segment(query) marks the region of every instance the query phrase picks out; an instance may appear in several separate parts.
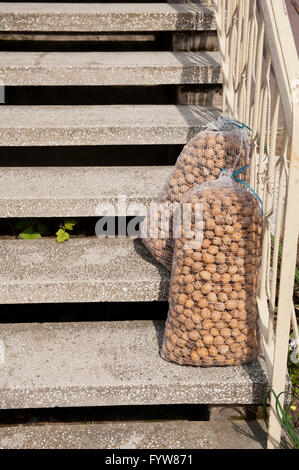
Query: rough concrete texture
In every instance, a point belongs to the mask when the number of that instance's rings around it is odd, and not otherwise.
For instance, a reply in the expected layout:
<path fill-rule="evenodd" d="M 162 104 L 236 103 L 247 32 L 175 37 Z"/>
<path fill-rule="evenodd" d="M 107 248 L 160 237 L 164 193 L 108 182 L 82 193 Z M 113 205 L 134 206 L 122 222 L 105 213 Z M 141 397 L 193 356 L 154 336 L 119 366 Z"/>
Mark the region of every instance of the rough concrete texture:
<path fill-rule="evenodd" d="M 0 136 L 0 146 L 7 146 L 106 145 L 184 144 L 199 131 L 202 126 L 219 117 L 221 113 L 212 107 L 161 105 L 132 105 L 84 106 L 50 106 L 1 106 Z"/>
<path fill-rule="evenodd" d="M 145 166 L 143 167 L 1 167 L 0 204 L 0 217 L 63 217 L 67 216 L 80 217 L 108 215 L 103 205 L 107 203 L 112 204 L 110 216 L 141 215 L 146 215 L 146 206 L 158 197 L 171 171 L 171 167 L 155 167 Z M 120 197 L 126 197 L 126 206 L 121 212 L 121 201 Z"/>
<path fill-rule="evenodd" d="M 110 215 L 121 216 L 142 216 L 146 214 L 146 209 L 150 203 L 156 200 L 172 170 L 169 166 L 126 166 L 122 167 L 1 167 L 0 204 L 0 217 L 64 217 L 68 216 L 77 217 Z M 273 215 L 269 218 L 271 231 L 275 231 L 276 210 L 275 206 Z M 108 210 L 107 203 L 112 205 L 109 212 L 103 212 Z M 277 191 L 276 187 L 275 201 L 277 197 Z M 122 206 L 123 201 L 127 203 Z"/>
<path fill-rule="evenodd" d="M 209 407 L 209 421 L 218 422 L 220 421 L 233 419 L 234 420 L 238 419 L 249 420 L 256 420 L 257 418 L 262 416 L 262 406 L 256 405 L 246 405 L 240 406 L 236 405 L 232 406 L 228 405 L 214 405 Z"/>
<path fill-rule="evenodd" d="M 165 3 L 158 4 L 154 3 L 113 3 L 109 4 L 75 3 L 68 4 L 62 3 L 29 3 L 0 2 L 0 31 L 52 31 L 57 32 L 61 31 L 80 32 L 119 31 L 163 31 L 186 30 L 211 30 L 216 28 L 214 14 L 212 10 L 202 5 L 197 4 L 173 5 Z"/>
<path fill-rule="evenodd" d="M 164 322 L 158 321 L 126 321 L 118 322 L 16 324 L 0 324 L 0 338 L 4 346 L 4 360 L 0 367 L 0 408 L 26 408 L 88 406 L 142 405 L 157 404 L 229 404 L 263 403 L 268 383 L 265 364 L 262 359 L 241 366 L 223 367 L 197 368 L 168 363 L 161 358 L 159 354 L 163 338 Z"/>
<path fill-rule="evenodd" d="M 1 240 L 0 247 L 0 303 L 6 304 L 21 303 L 93 302 L 107 302 L 167 300 L 169 284 L 169 272 L 153 259 L 149 252 L 142 244 L 141 240 L 117 239 L 103 239 L 95 238 L 72 239 L 60 245 L 55 239 L 25 240 Z"/>
<path fill-rule="evenodd" d="M 266 434 L 263 423 L 258 421 L 240 421 L 221 423 L 177 421 L 178 422 L 161 422 L 151 423 L 135 422 L 84 424 L 54 424 L 7 427 L 0 428 L 0 448 L 5 449 L 262 449 L 266 447 Z"/>
<path fill-rule="evenodd" d="M 219 53 L 215 52 L 178 52 L 174 53 L 168 52 L 69 52 L 0 52 L 0 76 L 6 86 L 66 86 L 139 85 L 192 84 L 222 83 L 222 77 Z"/>

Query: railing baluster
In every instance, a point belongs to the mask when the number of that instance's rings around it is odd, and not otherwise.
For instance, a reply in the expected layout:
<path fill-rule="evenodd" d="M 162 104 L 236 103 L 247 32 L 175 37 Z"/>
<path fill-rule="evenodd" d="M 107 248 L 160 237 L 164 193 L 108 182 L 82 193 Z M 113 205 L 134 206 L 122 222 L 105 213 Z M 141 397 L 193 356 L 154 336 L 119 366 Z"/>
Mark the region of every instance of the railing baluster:
<path fill-rule="evenodd" d="M 260 19 L 258 30 L 257 45 L 256 52 L 255 75 L 255 88 L 253 104 L 252 109 L 252 123 L 251 125 L 253 129 L 253 138 L 256 144 L 257 142 L 257 133 L 258 133 L 260 101 L 261 97 L 262 72 L 263 57 L 264 37 L 264 23 L 262 17 Z"/>
<path fill-rule="evenodd" d="M 269 280 L 270 264 L 269 250 L 271 246 L 270 229 L 270 217 L 272 214 L 273 188 L 273 183 L 275 168 L 276 133 L 277 133 L 280 98 L 277 86 L 275 91 L 271 125 L 270 130 L 268 127 L 268 133 L 271 137 L 270 142 L 270 146 L 267 160 L 268 162 L 266 176 L 266 180 L 264 184 L 264 209 L 265 213 L 264 232 L 262 248 L 261 274 L 260 287 L 260 296 L 263 297 L 266 293 L 266 289 L 267 281 Z M 260 157 L 260 165 L 262 165 L 262 172 L 264 164 Z"/>
<path fill-rule="evenodd" d="M 229 63 L 229 67 L 228 88 L 231 93 L 233 90 L 234 85 L 233 64 L 235 64 L 236 50 L 237 30 L 236 24 L 236 20 L 235 16 L 233 17 L 232 18 L 232 29 L 230 41 L 230 50 L 229 55 L 230 59 Z"/>
<path fill-rule="evenodd" d="M 255 21 L 256 7 L 256 0 L 252 0 L 251 3 L 250 13 L 250 17 L 248 37 L 249 37 L 247 50 L 248 56 L 248 60 L 246 82 L 245 100 L 244 121 L 248 124 L 250 124 L 250 109 L 252 90 L 253 69 L 253 65 L 256 52 L 256 25 Z"/>
<path fill-rule="evenodd" d="M 237 37 L 236 60 L 234 65 L 233 63 L 234 69 L 234 75 L 235 79 L 234 88 L 234 97 L 233 112 L 235 117 L 239 119 L 239 112 L 238 108 L 239 98 L 239 91 L 241 80 L 240 72 L 241 58 L 241 50 L 242 28 L 243 23 L 242 19 L 243 5 L 243 0 L 240 0 L 238 5 L 237 12 Z"/>
<path fill-rule="evenodd" d="M 239 112 L 241 121 L 246 121 L 245 111 L 246 107 L 246 75 L 248 63 L 248 58 L 249 50 L 248 52 L 249 34 L 249 22 L 250 2 L 251 0 L 244 0 L 243 7 L 242 29 L 241 50 L 240 73 L 239 75 L 241 83 L 240 83 L 239 108 Z"/>
<path fill-rule="evenodd" d="M 268 343 L 272 341 L 273 325 L 274 314 L 276 305 L 275 300 L 276 300 L 278 263 L 279 255 L 280 238 L 281 236 L 284 199 L 285 185 L 287 173 L 287 169 L 286 160 L 288 148 L 289 139 L 288 134 L 285 128 L 284 134 L 284 138 L 282 152 L 279 164 L 279 181 L 278 188 L 276 212 L 275 225 L 275 229 L 273 246 L 272 265 L 272 275 L 270 293 L 270 314 L 268 332 Z"/>
<path fill-rule="evenodd" d="M 252 53 L 255 54 L 254 81 L 254 88 L 253 101 L 251 109 L 250 125 L 252 129 L 252 134 L 254 146 L 252 151 L 250 171 L 250 185 L 257 191 L 257 179 L 256 168 L 257 162 L 258 130 L 258 126 L 260 123 L 260 105 L 261 95 L 262 73 L 263 56 L 264 36 L 264 23 L 261 17 L 258 25 L 256 18 L 255 19 L 255 24 L 257 31 L 256 46 Z"/>

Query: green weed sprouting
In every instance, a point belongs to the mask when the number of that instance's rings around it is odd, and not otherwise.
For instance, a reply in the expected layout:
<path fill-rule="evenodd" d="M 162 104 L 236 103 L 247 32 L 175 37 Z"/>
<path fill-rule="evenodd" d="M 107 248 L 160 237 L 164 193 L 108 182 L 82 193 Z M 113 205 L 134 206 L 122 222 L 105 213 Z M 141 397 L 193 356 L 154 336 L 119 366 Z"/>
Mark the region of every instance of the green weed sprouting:
<path fill-rule="evenodd" d="M 60 227 L 56 233 L 56 239 L 58 243 L 61 243 L 66 241 L 69 240 L 70 235 L 68 232 L 73 230 L 74 227 L 77 223 L 78 222 L 74 219 L 65 219 L 63 224 L 60 224 Z"/>
<path fill-rule="evenodd" d="M 16 224 L 16 230 L 21 232 L 18 235 L 19 238 L 24 239 L 40 239 L 47 230 L 47 228 L 45 224 L 41 223 L 36 220 L 28 218 L 21 218 Z"/>
<path fill-rule="evenodd" d="M 264 422 L 268 428 L 267 409 L 267 401 L 272 393 L 275 398 L 275 409 L 277 417 L 280 423 L 282 428 L 285 432 L 290 440 L 292 444 L 294 449 L 299 449 L 299 436 L 298 431 L 299 419 L 298 414 L 296 417 L 296 407 L 293 402 L 299 398 L 299 397 L 293 393 L 292 396 L 292 402 L 283 407 L 280 402 L 279 398 L 287 392 L 282 392 L 277 395 L 276 394 L 272 387 L 270 387 L 264 401 L 263 410 L 263 414 Z"/>

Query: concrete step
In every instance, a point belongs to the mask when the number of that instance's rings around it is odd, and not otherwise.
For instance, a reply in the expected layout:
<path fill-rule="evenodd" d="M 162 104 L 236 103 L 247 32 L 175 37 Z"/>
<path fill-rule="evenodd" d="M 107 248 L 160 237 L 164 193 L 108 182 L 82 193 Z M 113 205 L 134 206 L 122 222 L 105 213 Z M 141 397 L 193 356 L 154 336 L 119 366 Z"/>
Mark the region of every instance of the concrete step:
<path fill-rule="evenodd" d="M 5 426 L 0 428 L 0 448 L 5 449 L 262 449 L 266 447 L 266 435 L 264 424 L 260 421 L 222 421 L 218 422 L 171 421 L 167 422 L 111 422 L 91 424 L 52 424 L 17 426 Z"/>
<path fill-rule="evenodd" d="M 222 76 L 220 62 L 220 57 L 218 52 L 122 52 L 39 52 L 0 52 L 0 76 L 6 86 L 60 86 L 145 85 L 222 83 Z"/>
<path fill-rule="evenodd" d="M 109 145 L 184 144 L 199 131 L 202 126 L 219 117 L 222 113 L 213 107 L 161 105 L 150 105 L 66 106 L 43 106 L 1 106 L 0 141 L 0 146 L 37 146 L 92 145 Z"/>
<path fill-rule="evenodd" d="M 71 302 L 110 302 L 168 300 L 169 272 L 154 260 L 140 240 L 120 239 L 102 239 L 94 237 L 88 238 L 73 238 L 62 244 L 58 244 L 55 239 L 23 240 L 1 240 L 0 247 L 0 304 L 15 304 Z"/>
<path fill-rule="evenodd" d="M 103 211 L 103 204 L 108 203 L 117 209 L 117 202 L 126 200 L 126 207 L 123 211 L 115 212 L 115 216 L 145 215 L 148 204 L 157 198 L 172 170 L 170 166 L 145 166 L 127 167 L 0 167 L 1 180 L 0 191 L 0 217 L 81 217 L 109 215 Z M 135 204 L 143 204 L 145 208 L 140 207 Z"/>
<path fill-rule="evenodd" d="M 184 367 L 164 361 L 159 354 L 163 336 L 164 322 L 158 321 L 121 321 L 112 322 L 1 324 L 0 331 L 4 360 L 0 366 L 0 407 L 4 409 L 56 407 L 176 404 L 240 404 L 263 403 L 268 381 L 264 361 L 260 359 L 242 366 L 203 368 Z"/>
<path fill-rule="evenodd" d="M 214 14 L 212 10 L 202 5 L 194 4 L 142 3 L 79 3 L 30 3 L 0 2 L 0 31 L 21 31 L 54 32 L 67 31 L 72 32 L 129 31 L 186 31 L 212 30 L 216 29 Z"/>

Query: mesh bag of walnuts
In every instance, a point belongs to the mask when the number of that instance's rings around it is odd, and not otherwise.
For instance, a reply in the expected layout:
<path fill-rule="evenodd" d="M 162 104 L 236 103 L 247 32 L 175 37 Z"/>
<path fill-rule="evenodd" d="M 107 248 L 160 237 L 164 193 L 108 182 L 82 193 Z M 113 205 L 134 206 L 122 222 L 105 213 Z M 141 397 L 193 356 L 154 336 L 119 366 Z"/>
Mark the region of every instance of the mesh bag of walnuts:
<path fill-rule="evenodd" d="M 161 355 L 166 360 L 184 365 L 203 366 L 212 366 L 236 365 L 254 360 L 260 353 L 260 337 L 256 301 L 261 251 L 262 228 L 263 218 L 258 199 L 243 186 L 233 180 L 231 171 L 224 171 L 216 181 L 202 184 L 190 191 L 183 200 L 181 206 L 184 217 L 174 215 L 174 225 L 180 238 L 175 238 L 175 245 L 169 297 L 169 309 Z"/>
<path fill-rule="evenodd" d="M 238 121 L 220 118 L 219 120 L 209 124 L 186 145 L 178 158 L 173 171 L 165 185 L 155 207 L 150 212 L 141 225 L 141 236 L 144 244 L 155 258 L 158 261 L 171 271 L 174 245 L 173 238 L 173 214 L 177 206 L 188 191 L 199 184 L 217 179 L 222 168 L 239 168 L 247 165 L 250 147 L 250 138 L 246 128 L 241 126 Z M 243 177 L 246 182 L 248 178 L 247 171 Z"/>

